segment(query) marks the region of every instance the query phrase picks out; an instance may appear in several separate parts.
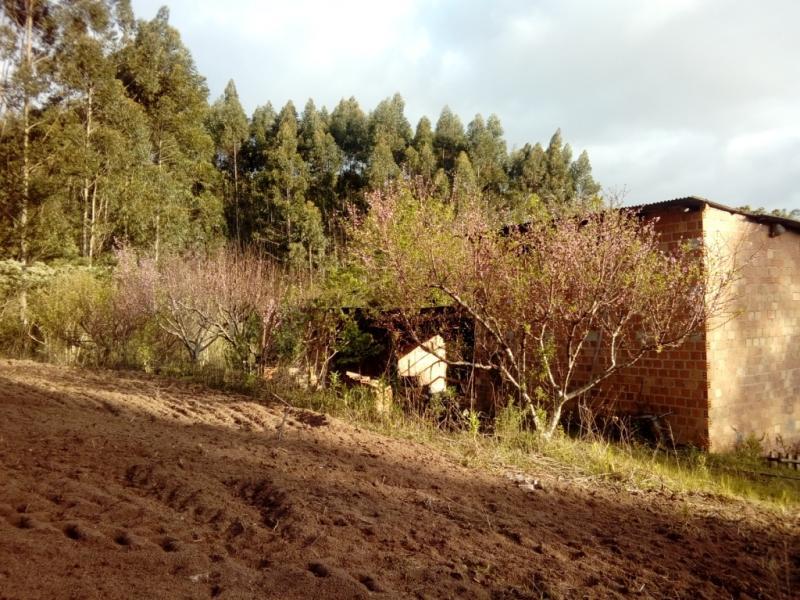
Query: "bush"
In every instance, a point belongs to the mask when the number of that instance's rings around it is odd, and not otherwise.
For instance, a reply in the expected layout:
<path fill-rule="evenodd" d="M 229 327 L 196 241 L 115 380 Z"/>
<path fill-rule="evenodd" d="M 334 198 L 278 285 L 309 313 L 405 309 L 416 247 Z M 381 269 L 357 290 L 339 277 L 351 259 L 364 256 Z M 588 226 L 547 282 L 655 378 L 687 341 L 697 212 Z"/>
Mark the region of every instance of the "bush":
<path fill-rule="evenodd" d="M 111 344 L 117 345 L 118 341 L 109 337 L 112 333 L 106 326 L 112 317 L 113 289 L 109 281 L 105 281 L 87 270 L 75 270 L 61 273 L 31 293 L 29 300 L 29 315 L 32 325 L 32 336 L 40 345 L 40 349 L 48 359 L 63 362 L 100 362 L 100 358 L 105 356 Z"/>

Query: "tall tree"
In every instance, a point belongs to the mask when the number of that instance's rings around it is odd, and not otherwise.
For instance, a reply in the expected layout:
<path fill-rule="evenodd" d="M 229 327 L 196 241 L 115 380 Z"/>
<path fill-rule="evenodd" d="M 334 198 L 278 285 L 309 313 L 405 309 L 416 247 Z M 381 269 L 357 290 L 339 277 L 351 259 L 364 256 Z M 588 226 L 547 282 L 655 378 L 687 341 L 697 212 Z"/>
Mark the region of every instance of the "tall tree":
<path fill-rule="evenodd" d="M 369 130 L 367 118 L 355 98 L 351 96 L 348 100 L 342 99 L 331 114 L 330 125 L 330 131 L 344 155 L 345 163 L 345 169 L 360 172 L 365 166 L 369 153 Z"/>
<path fill-rule="evenodd" d="M 480 193 L 480 184 L 467 153 L 462 151 L 457 158 L 453 176 L 452 197 L 452 201 L 457 211 L 470 204 L 476 201 Z"/>
<path fill-rule="evenodd" d="M 320 210 L 305 198 L 309 188 L 309 175 L 308 166 L 299 153 L 298 128 L 297 114 L 293 104 L 290 100 L 278 114 L 278 123 L 274 141 L 265 154 L 266 169 L 261 178 L 263 202 L 259 229 L 254 234 L 255 239 L 262 242 L 274 254 L 297 264 L 308 264 L 313 268 L 314 260 L 324 254 L 325 244 Z"/>
<path fill-rule="evenodd" d="M 147 123 L 140 107 L 127 97 L 120 81 L 115 78 L 117 54 L 127 26 L 125 13 L 108 0 L 75 0 L 61 4 L 59 19 L 62 28 L 56 65 L 57 84 L 63 101 L 55 151 L 52 172 L 59 182 L 57 195 L 65 195 L 68 205 L 76 205 L 81 215 L 79 241 L 81 254 L 91 262 L 104 247 L 118 225 L 115 221 L 129 210 L 121 205 L 136 191 L 131 189 L 147 160 Z"/>
<path fill-rule="evenodd" d="M 442 111 L 436 124 L 433 141 L 433 145 L 439 165 L 448 173 L 452 173 L 457 158 L 460 152 L 466 149 L 466 138 L 463 125 L 459 117 L 452 112 L 449 106 L 445 106 Z"/>
<path fill-rule="evenodd" d="M 422 177 L 425 179 L 432 180 L 436 171 L 437 164 L 433 146 L 433 134 L 429 118 L 423 116 L 418 123 L 412 144 L 407 148 L 405 162 L 406 167 L 411 174 Z"/>
<path fill-rule="evenodd" d="M 356 201 L 365 183 L 365 172 L 370 153 L 368 120 L 355 98 L 342 99 L 330 115 L 330 132 L 342 152 L 343 160 L 342 172 L 338 182 L 340 195 L 350 201 Z"/>
<path fill-rule="evenodd" d="M 320 116 L 313 99 L 309 98 L 305 105 L 298 124 L 298 147 L 300 152 L 304 159 L 307 159 L 310 149 L 313 144 L 313 139 L 314 131 L 321 126 L 320 120 Z"/>
<path fill-rule="evenodd" d="M 268 102 L 264 105 L 256 108 L 250 121 L 250 144 L 255 152 L 262 153 L 265 151 L 268 144 L 268 140 L 274 136 L 277 123 L 277 115 L 271 103 Z M 254 159 L 256 163 L 260 163 L 260 158 Z"/>
<path fill-rule="evenodd" d="M 308 197 L 318 208 L 327 227 L 331 231 L 335 216 L 342 207 L 338 206 L 336 188 L 342 164 L 342 153 L 328 129 L 327 116 L 316 110 L 313 100 L 309 100 L 304 109 L 300 123 L 299 150 L 308 167 L 309 177 Z"/>
<path fill-rule="evenodd" d="M 515 188 L 525 194 L 540 193 L 544 185 L 547 169 L 547 158 L 541 144 L 537 143 L 534 145 L 526 144 L 520 149 L 514 152 L 510 158 L 510 176 Z"/>
<path fill-rule="evenodd" d="M 245 113 L 241 105 L 234 82 L 230 80 L 227 85 L 222 96 L 211 107 L 208 119 L 208 128 L 214 140 L 216 149 L 215 160 L 217 167 L 225 173 L 230 193 L 226 194 L 228 202 L 229 212 L 228 218 L 229 228 L 235 232 L 237 242 L 241 245 L 240 170 L 240 159 L 241 149 L 249 134 L 249 124 Z"/>
<path fill-rule="evenodd" d="M 292 224 L 290 207 L 292 204 L 305 201 L 305 195 L 308 188 L 308 173 L 307 166 L 298 151 L 298 126 L 297 115 L 293 103 L 289 100 L 278 115 L 278 123 L 274 145 L 266 151 L 267 181 L 269 187 L 270 199 L 273 205 L 284 218 L 286 240 L 292 237 Z"/>
<path fill-rule="evenodd" d="M 372 153 L 370 157 L 367 173 L 367 178 L 370 188 L 375 189 L 383 187 L 390 181 L 400 175 L 400 169 L 394 159 L 390 143 L 386 141 L 383 137 L 380 137 L 375 145 Z"/>
<path fill-rule="evenodd" d="M 214 192 L 216 171 L 213 167 L 213 141 L 203 126 L 208 108 L 207 100 L 208 90 L 178 32 L 168 24 L 169 10 L 162 6 L 154 20 L 138 23 L 135 40 L 121 52 L 121 63 L 118 74 L 130 96 L 143 107 L 148 120 L 151 136 L 152 169 L 149 195 L 152 245 L 157 256 L 161 251 L 162 245 L 185 246 L 192 243 L 206 245 L 213 243 L 223 229 L 222 206 Z"/>
<path fill-rule="evenodd" d="M 578 200 L 590 200 L 597 196 L 601 191 L 601 187 L 594 179 L 592 175 L 592 168 L 587 152 L 584 150 L 574 162 L 570 166 L 570 176 L 573 187 L 574 195 Z"/>
<path fill-rule="evenodd" d="M 431 121 L 426 116 L 422 116 L 418 122 L 412 143 L 412 144 L 416 150 L 420 151 L 425 144 L 433 145 L 434 137 Z"/>
<path fill-rule="evenodd" d="M 403 160 L 405 148 L 410 144 L 412 137 L 411 127 L 404 114 L 405 103 L 400 94 L 396 93 L 392 98 L 383 99 L 369 116 L 369 129 L 371 142 L 374 149 L 381 140 L 389 147 L 395 162 Z"/>
<path fill-rule="evenodd" d="M 262 217 L 262 210 L 263 182 L 266 163 L 267 151 L 274 143 L 277 125 L 277 114 L 271 103 L 267 103 L 256 108 L 249 122 L 248 137 L 242 146 L 241 157 L 242 174 L 243 178 L 240 199 L 240 235 L 244 243 L 250 242 L 257 231 L 259 221 Z"/>
<path fill-rule="evenodd" d="M 45 105 L 53 85 L 53 60 L 57 29 L 54 15 L 55 3 L 45 0 L 3 0 L 3 11 L 7 20 L 4 44 L 10 70 L 2 99 L 4 106 L 2 128 L 3 144 L 6 157 L 3 192 L 8 214 L 3 216 L 10 221 L 12 238 L 17 249 L 13 252 L 23 263 L 30 259 L 31 211 L 41 198 L 36 196 L 34 178 L 43 166 L 47 154 L 43 151 L 47 136 L 44 128 L 49 116 Z"/>
<path fill-rule="evenodd" d="M 503 137 L 503 130 L 498 117 L 492 114 L 485 124 L 482 117 L 479 113 L 468 125 L 467 134 L 469 156 L 479 187 L 483 192 L 498 196 L 504 192 L 507 181 L 506 169 L 507 155 L 506 143 Z"/>
<path fill-rule="evenodd" d="M 553 135 L 545 153 L 546 167 L 542 190 L 540 195 L 545 202 L 550 205 L 562 205 L 569 200 L 571 193 L 571 186 L 569 178 L 569 164 L 568 155 L 571 155 L 571 150 L 565 152 L 566 148 L 563 144 L 561 131 L 559 128 Z"/>

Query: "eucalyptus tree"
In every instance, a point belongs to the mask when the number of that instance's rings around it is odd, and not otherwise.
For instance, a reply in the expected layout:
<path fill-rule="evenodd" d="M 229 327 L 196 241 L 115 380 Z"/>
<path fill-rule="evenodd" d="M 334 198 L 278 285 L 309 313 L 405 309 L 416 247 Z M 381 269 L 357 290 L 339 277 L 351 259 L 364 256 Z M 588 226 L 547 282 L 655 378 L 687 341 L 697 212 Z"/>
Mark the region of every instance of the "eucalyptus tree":
<path fill-rule="evenodd" d="M 81 255 L 92 261 L 113 235 L 124 237 L 125 225 L 130 225 L 131 204 L 135 204 L 148 156 L 148 126 L 143 109 L 127 96 L 121 82 L 116 77 L 118 55 L 122 45 L 129 35 L 130 24 L 125 6 L 106 0 L 74 0 L 63 2 L 58 13 L 61 33 L 57 48 L 58 58 L 55 64 L 56 81 L 62 101 L 52 175 L 58 183 L 56 196 L 65 196 L 67 215 L 77 209 L 80 221 L 78 240 Z"/>
<path fill-rule="evenodd" d="M 540 195 L 547 204 L 555 206 L 566 204 L 572 195 L 572 187 L 569 170 L 571 155 L 571 149 L 563 144 L 561 131 L 559 128 L 553 135 L 545 152 L 546 167 Z"/>
<path fill-rule="evenodd" d="M 453 171 L 458 154 L 467 148 L 467 141 L 463 125 L 459 117 L 451 111 L 450 107 L 445 105 L 436 124 L 433 139 L 433 145 L 437 158 L 439 166 L 449 174 Z"/>
<path fill-rule="evenodd" d="M 395 162 L 402 161 L 407 147 L 411 142 L 413 133 L 410 124 L 404 114 L 405 103 L 401 95 L 397 92 L 393 97 L 382 100 L 371 113 L 368 120 L 371 146 L 373 151 L 380 141 L 387 145 L 393 156 Z"/>
<path fill-rule="evenodd" d="M 309 177 L 308 197 L 319 210 L 329 232 L 334 229 L 333 225 L 336 217 L 344 212 L 344 207 L 339 204 L 336 188 L 343 162 L 342 153 L 330 132 L 328 123 L 329 119 L 327 114 L 316 109 L 313 100 L 309 100 L 304 109 L 299 126 L 299 151 L 307 165 Z"/>
<path fill-rule="evenodd" d="M 421 177 L 428 180 L 432 180 L 437 169 L 436 158 L 433 147 L 433 133 L 430 120 L 423 116 L 418 123 L 412 143 L 406 150 L 405 166 L 411 174 Z"/>
<path fill-rule="evenodd" d="M 3 218 L 6 241 L 12 246 L 7 250 L 24 263 L 29 261 L 32 226 L 32 212 L 45 198 L 35 179 L 44 169 L 48 154 L 45 148 L 52 111 L 47 110 L 49 98 L 53 90 L 53 66 L 58 29 L 55 14 L 56 3 L 45 0 L 4 0 L 2 5 L 4 18 L 2 51 L 6 60 L 2 94 L 2 124 L 0 131 L 4 156 L 2 193 L 4 210 Z"/>
<path fill-rule="evenodd" d="M 392 151 L 391 143 L 381 136 L 376 142 L 371 153 L 367 170 L 367 180 L 371 189 L 383 187 L 400 175 L 400 169 L 394 159 Z"/>
<path fill-rule="evenodd" d="M 183 44 L 178 31 L 168 24 L 169 11 L 163 6 L 152 21 L 139 21 L 133 41 L 121 51 L 118 75 L 131 98 L 144 108 L 150 132 L 150 155 L 149 184 L 140 191 L 149 201 L 145 204 L 154 253 L 158 256 L 165 244 L 174 247 L 197 245 L 205 246 L 215 243 L 224 228 L 221 203 L 215 192 L 217 173 L 212 164 L 214 144 L 203 125 L 208 111 L 207 97 L 208 91 L 204 80 L 199 74 L 189 51 Z"/>
<path fill-rule="evenodd" d="M 543 147 L 538 142 L 534 145 L 527 143 L 522 147 L 512 153 L 509 160 L 509 174 L 513 187 L 524 194 L 538 194 L 543 187 L 547 166 L 546 157 Z"/>
<path fill-rule="evenodd" d="M 467 140 L 469 157 L 480 189 L 487 194 L 498 196 L 505 193 L 507 184 L 506 164 L 508 159 L 506 145 L 503 135 L 503 130 L 499 118 L 495 115 L 491 115 L 485 123 L 480 113 L 467 126 Z"/>
<path fill-rule="evenodd" d="M 462 151 L 456 160 L 453 177 L 452 192 L 452 201 L 457 212 L 474 201 L 480 196 L 480 184 L 467 153 Z"/>
<path fill-rule="evenodd" d="M 342 171 L 338 181 L 338 190 L 340 197 L 349 202 L 356 201 L 365 183 L 365 173 L 370 153 L 369 134 L 369 129 L 367 117 L 354 97 L 347 99 L 342 99 L 331 113 L 329 130 L 341 151 L 343 160 Z"/>
<path fill-rule="evenodd" d="M 601 191 L 601 187 L 594 179 L 592 175 L 592 168 L 587 152 L 584 150 L 574 162 L 570 166 L 570 177 L 573 187 L 573 191 L 576 199 L 581 200 L 591 200 L 597 197 Z"/>
<path fill-rule="evenodd" d="M 212 104 L 207 121 L 207 125 L 215 144 L 215 164 L 225 174 L 226 204 L 229 228 L 234 232 L 237 243 L 242 244 L 241 227 L 240 186 L 240 156 L 242 147 L 248 138 L 249 126 L 247 117 L 241 105 L 234 82 L 230 79 L 222 96 Z"/>
<path fill-rule="evenodd" d="M 319 208 L 307 199 L 310 183 L 309 167 L 299 152 L 298 119 L 293 103 L 289 100 L 278 115 L 274 138 L 268 142 L 264 156 L 266 169 L 258 175 L 257 193 L 254 199 L 255 218 L 253 240 L 262 245 L 272 255 L 289 261 L 301 267 L 307 265 L 312 269 L 324 252 L 326 243 Z"/>

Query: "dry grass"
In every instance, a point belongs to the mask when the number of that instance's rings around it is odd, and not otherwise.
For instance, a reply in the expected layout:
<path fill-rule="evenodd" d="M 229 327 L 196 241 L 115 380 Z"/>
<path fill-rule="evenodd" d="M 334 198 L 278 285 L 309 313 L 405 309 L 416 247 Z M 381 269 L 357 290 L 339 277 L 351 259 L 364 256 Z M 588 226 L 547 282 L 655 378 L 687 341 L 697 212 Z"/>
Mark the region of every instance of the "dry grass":
<path fill-rule="evenodd" d="M 623 487 L 629 490 L 657 490 L 680 494 L 697 494 L 753 502 L 782 512 L 800 509 L 800 474 L 789 469 L 770 469 L 763 459 L 760 450 L 752 445 L 733 453 L 711 454 L 695 449 L 657 448 L 633 441 L 613 442 L 597 436 L 577 438 L 562 433 L 547 441 L 526 428 L 520 415 L 512 411 L 501 413 L 492 425 L 492 433 L 483 433 L 475 427 L 474 414 L 452 411 L 445 417 L 428 413 L 410 415 L 398 408 L 388 414 L 377 414 L 369 391 L 336 386 L 330 390 L 313 393 L 284 389 L 279 393 L 292 404 L 335 415 L 389 436 L 418 441 L 444 450 L 462 464 L 481 468 L 525 471 L 539 473 L 544 470 L 554 477 L 573 482 L 602 482 Z"/>

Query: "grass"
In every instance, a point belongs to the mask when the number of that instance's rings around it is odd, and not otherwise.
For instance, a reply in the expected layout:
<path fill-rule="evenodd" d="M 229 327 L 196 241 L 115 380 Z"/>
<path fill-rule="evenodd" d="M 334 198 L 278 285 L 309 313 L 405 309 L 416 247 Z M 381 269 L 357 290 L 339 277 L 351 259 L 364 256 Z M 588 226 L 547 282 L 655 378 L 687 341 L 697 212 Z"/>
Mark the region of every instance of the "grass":
<path fill-rule="evenodd" d="M 582 481 L 605 481 L 628 489 L 669 491 L 681 494 L 699 494 L 725 499 L 737 499 L 756 503 L 781 511 L 794 511 L 800 508 L 800 474 L 787 468 L 770 469 L 763 459 L 763 450 L 751 440 L 739 451 L 714 455 L 697 449 L 656 448 L 637 442 L 612 442 L 597 436 L 577 438 L 561 433 L 546 441 L 535 433 L 525 428 L 521 412 L 513 409 L 501 412 L 491 425 L 491 434 L 478 431 L 474 413 L 431 409 L 411 414 L 395 406 L 390 413 L 377 413 L 370 390 L 334 385 L 332 389 L 313 393 L 284 387 L 278 392 L 268 388 L 260 393 L 278 394 L 292 405 L 327 413 L 388 436 L 406 439 L 438 447 L 462 464 L 478 468 L 511 469 L 540 473 L 544 470 L 565 480 Z"/>

